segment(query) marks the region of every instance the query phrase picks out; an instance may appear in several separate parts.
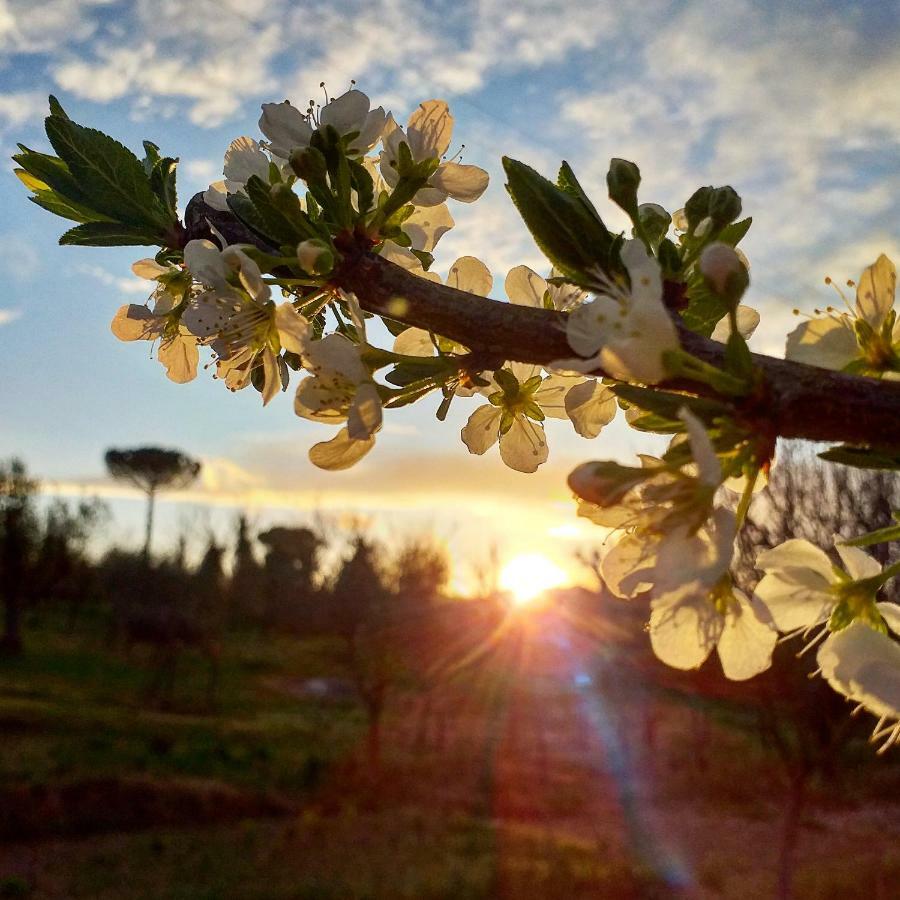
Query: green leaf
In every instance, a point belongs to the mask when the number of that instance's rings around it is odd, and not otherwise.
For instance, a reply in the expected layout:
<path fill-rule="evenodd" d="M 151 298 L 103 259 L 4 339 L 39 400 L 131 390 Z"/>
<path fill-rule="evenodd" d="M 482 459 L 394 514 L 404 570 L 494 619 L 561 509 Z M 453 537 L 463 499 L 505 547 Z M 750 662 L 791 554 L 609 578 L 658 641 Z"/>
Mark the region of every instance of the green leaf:
<path fill-rule="evenodd" d="M 551 262 L 564 274 L 583 284 L 589 269 L 597 265 L 607 269 L 613 240 L 601 219 L 582 201 L 580 192 L 572 193 L 571 182 L 567 180 L 568 189 L 557 186 L 523 163 L 504 157 L 503 162 L 508 181 L 506 187 L 538 246 Z"/>
<path fill-rule="evenodd" d="M 725 359 L 725 370 L 740 378 L 749 379 L 753 373 L 753 366 L 752 357 L 746 341 L 739 332 L 734 331 L 730 334 L 726 344 Z"/>
<path fill-rule="evenodd" d="M 65 162 L 56 157 L 31 150 L 23 145 L 19 145 L 22 152 L 13 156 L 13 160 L 19 164 L 25 172 L 41 181 L 63 198 L 86 208 L 93 208 L 90 197 L 79 186 Z M 97 218 L 109 218 L 97 212 Z"/>
<path fill-rule="evenodd" d="M 742 240 L 749 230 L 752 224 L 752 217 L 748 217 L 728 225 L 722 229 L 717 238 L 717 240 L 734 247 Z"/>
<path fill-rule="evenodd" d="M 385 375 L 385 381 L 400 387 L 405 387 L 417 382 L 434 378 L 436 367 L 433 362 L 420 364 L 416 363 L 400 362 L 390 372 Z"/>
<path fill-rule="evenodd" d="M 362 214 L 369 212 L 374 202 L 374 181 L 371 175 L 362 163 L 357 160 L 349 160 L 350 172 L 353 186 L 357 193 L 358 211 Z"/>
<path fill-rule="evenodd" d="M 99 221 L 93 211 L 85 209 L 67 201 L 51 190 L 38 190 L 29 199 L 44 209 L 63 218 L 73 221 L 82 223 Z"/>
<path fill-rule="evenodd" d="M 578 199 L 589 213 L 599 221 L 601 218 L 594 205 L 582 188 L 568 162 L 563 161 L 558 172 L 557 182 L 558 186 Z"/>
<path fill-rule="evenodd" d="M 273 246 L 277 246 L 280 242 L 269 233 L 269 228 L 267 222 L 247 195 L 242 193 L 232 193 L 227 195 L 227 203 L 229 208 L 244 225 L 264 240 Z"/>
<path fill-rule="evenodd" d="M 49 104 L 50 114 L 59 118 L 68 120 L 69 118 L 58 100 L 54 95 L 49 95 Z"/>
<path fill-rule="evenodd" d="M 865 547 L 887 542 L 900 541 L 900 524 L 894 524 L 874 531 L 850 540 L 842 540 L 841 543 L 846 545 L 858 547 Z"/>
<path fill-rule="evenodd" d="M 410 384 L 402 391 L 393 395 L 387 400 L 383 404 L 385 408 L 398 408 L 404 406 L 409 405 L 437 388 L 438 385 L 433 378 L 428 378 Z"/>
<path fill-rule="evenodd" d="M 699 271 L 695 267 L 688 280 L 687 285 L 688 307 L 682 312 L 682 318 L 686 327 L 695 332 L 709 337 L 714 329 L 717 322 L 727 315 L 729 307 L 727 301 L 713 293 L 708 287 Z"/>
<path fill-rule="evenodd" d="M 92 208 L 118 221 L 135 228 L 151 228 L 156 233 L 162 233 L 174 222 L 173 216 L 164 209 L 152 190 L 149 178 L 137 157 L 120 143 L 99 131 L 81 126 L 68 119 L 52 116 L 46 118 L 46 130 L 53 148 L 68 167 L 80 190 L 89 197 Z"/>
<path fill-rule="evenodd" d="M 710 426 L 715 420 L 728 414 L 729 409 L 726 405 L 714 400 L 640 387 L 635 385 L 621 384 L 612 384 L 609 388 L 613 394 L 632 405 L 657 415 L 669 421 L 678 422 L 681 409 L 686 407 L 700 419 L 706 426 Z"/>
<path fill-rule="evenodd" d="M 671 434 L 678 433 L 684 430 L 684 426 L 682 422 L 673 420 L 653 413 L 648 413 L 629 421 L 629 426 L 635 430 L 652 433 L 665 434 Z"/>
<path fill-rule="evenodd" d="M 178 159 L 166 157 L 158 160 L 151 171 L 150 178 L 151 188 L 163 205 L 171 214 L 173 218 L 177 218 L 177 201 L 176 178 Z"/>
<path fill-rule="evenodd" d="M 246 185 L 247 194 L 263 223 L 266 230 L 266 236 L 279 245 L 295 245 L 303 240 L 320 236 L 318 232 L 307 219 L 301 208 L 299 199 L 287 185 L 276 185 L 274 192 L 262 179 L 254 175 L 248 181 Z"/>
<path fill-rule="evenodd" d="M 857 447 L 849 445 L 839 445 L 819 454 L 819 457 L 827 461 L 867 469 L 894 470 L 900 470 L 900 453 L 864 447 Z"/>
<path fill-rule="evenodd" d="M 147 246 L 159 244 L 158 237 L 144 229 L 112 222 L 88 222 L 71 229 L 62 235 L 58 241 L 62 245 L 99 246 Z"/>
<path fill-rule="evenodd" d="M 142 143 L 145 150 L 145 157 L 142 163 L 146 174 L 150 176 L 153 169 L 161 159 L 159 148 L 156 144 L 148 140 L 144 140 Z"/>

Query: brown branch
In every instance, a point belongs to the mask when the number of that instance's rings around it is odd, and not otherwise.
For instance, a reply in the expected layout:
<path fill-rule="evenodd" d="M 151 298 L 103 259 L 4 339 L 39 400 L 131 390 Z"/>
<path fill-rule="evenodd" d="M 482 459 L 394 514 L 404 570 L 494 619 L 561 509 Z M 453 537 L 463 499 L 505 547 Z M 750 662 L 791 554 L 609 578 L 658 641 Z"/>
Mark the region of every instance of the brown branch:
<path fill-rule="evenodd" d="M 480 359 L 521 361 L 544 365 L 573 355 L 565 335 L 565 314 L 549 310 L 522 307 L 477 296 L 422 279 L 371 253 L 359 250 L 350 242 L 340 248 L 344 256 L 333 277 L 333 284 L 354 293 L 365 310 L 451 338 L 475 351 Z M 841 442 L 900 450 L 900 383 L 850 375 L 754 353 L 754 363 L 765 376 L 764 394 L 736 404 L 738 414 L 764 437 L 777 436 L 827 442 Z M 188 203 L 185 240 L 213 236 L 207 224 L 211 221 L 231 242 L 249 242 L 271 250 L 230 213 L 220 213 L 207 206 L 199 193 Z M 678 325 L 683 348 L 709 364 L 722 366 L 725 346 Z M 660 386 L 709 395 L 709 389 L 702 385 L 690 385 L 683 382 L 667 382 Z"/>
<path fill-rule="evenodd" d="M 565 338 L 565 314 L 550 310 L 522 307 L 477 296 L 422 279 L 369 252 L 347 253 L 333 277 L 334 284 L 355 294 L 364 310 L 438 333 L 490 357 L 545 365 L 574 355 Z M 762 429 L 782 437 L 877 446 L 900 450 L 900 384 L 836 372 L 754 353 L 754 363 L 763 373 L 766 386 L 765 396 L 739 406 L 737 410 Z M 722 366 L 725 346 L 681 327 L 680 336 L 684 349 L 710 364 Z M 660 386 L 685 389 L 685 382 L 669 382 Z M 703 386 L 693 386 L 694 393 L 709 393 Z"/>

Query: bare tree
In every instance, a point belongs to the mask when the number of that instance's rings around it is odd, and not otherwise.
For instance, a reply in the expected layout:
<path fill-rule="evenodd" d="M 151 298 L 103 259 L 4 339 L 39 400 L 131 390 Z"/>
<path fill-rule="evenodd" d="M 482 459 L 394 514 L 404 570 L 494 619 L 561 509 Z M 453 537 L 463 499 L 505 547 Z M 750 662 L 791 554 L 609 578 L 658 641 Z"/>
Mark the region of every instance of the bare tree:
<path fill-rule="evenodd" d="M 808 445 L 782 445 L 767 488 L 753 501 L 746 522 L 739 535 L 739 555 L 734 566 L 735 579 L 741 588 L 751 594 L 761 575 L 754 565 L 759 553 L 792 538 L 805 538 L 833 555 L 835 537 L 851 538 L 893 523 L 891 511 L 900 507 L 900 476 L 893 472 L 854 469 L 821 461 Z M 784 766 L 789 788 L 779 857 L 778 896 L 790 897 L 796 846 L 809 780 L 819 772 L 833 781 L 841 772 L 836 760 L 842 748 L 859 729 L 846 715 L 846 703 L 819 678 L 810 678 L 816 666 L 812 652 L 799 656 L 803 641 L 797 638 L 776 648 L 771 669 L 753 681 L 759 700 L 761 735 L 766 744 L 776 751 Z M 884 543 L 870 549 L 883 565 L 897 558 L 897 546 Z M 896 599 L 896 590 L 887 590 L 885 599 Z"/>
<path fill-rule="evenodd" d="M 176 450 L 153 447 L 142 447 L 122 450 L 111 449 L 106 452 L 105 461 L 110 474 L 117 479 L 131 484 L 143 491 L 148 499 L 144 549 L 144 557 L 149 559 L 152 532 L 155 498 L 158 491 L 168 489 L 177 489 L 187 486 L 199 475 L 201 463 Z"/>
<path fill-rule="evenodd" d="M 0 642 L 0 652 L 17 655 L 22 649 L 21 626 L 22 607 L 33 556 L 37 548 L 39 531 L 33 503 L 33 497 L 39 484 L 29 477 L 24 462 L 15 458 L 0 466 L 0 590 L 4 604 L 4 632 Z"/>

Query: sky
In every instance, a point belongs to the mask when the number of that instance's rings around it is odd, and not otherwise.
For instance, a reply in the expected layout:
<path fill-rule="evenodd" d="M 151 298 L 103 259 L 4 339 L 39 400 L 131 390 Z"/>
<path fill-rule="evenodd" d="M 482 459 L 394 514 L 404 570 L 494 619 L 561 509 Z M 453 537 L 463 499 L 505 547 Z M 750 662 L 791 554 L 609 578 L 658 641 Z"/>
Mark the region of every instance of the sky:
<path fill-rule="evenodd" d="M 146 137 L 179 160 L 180 203 L 220 176 L 224 149 L 238 135 L 256 136 L 260 103 L 289 99 L 302 108 L 324 80 L 332 96 L 356 85 L 403 122 L 422 99 L 445 98 L 455 116 L 454 147 L 465 144 L 464 160 L 489 170 L 492 185 L 475 205 L 451 204 L 457 225 L 437 246 L 436 272 L 466 253 L 482 259 L 493 271 L 497 299 L 508 269 L 523 262 L 544 273 L 548 269 L 506 196 L 499 159 L 507 153 L 552 176 L 563 158 L 569 161 L 610 226 L 625 227 L 606 197 L 605 175 L 611 156 L 631 158 L 643 171 L 640 199 L 677 210 L 698 185 L 730 183 L 738 190 L 755 222 L 743 246 L 751 261 L 751 288 L 744 300 L 763 314 L 754 349 L 780 356 L 797 307 L 807 312 L 837 299 L 822 282 L 854 278 L 882 252 L 900 256 L 900 3 L 680 2 L 456 2 L 243 0 L 0 0 L 0 148 L 7 159 L 18 143 L 49 150 L 42 128 L 48 93 L 56 93 L 73 119 L 109 132 L 135 150 Z M 434 420 L 435 399 L 389 413 L 375 449 L 358 467 L 342 473 L 318 472 L 306 459 L 308 446 L 331 435 L 293 414 L 290 390 L 263 409 L 254 391 L 231 394 L 205 374 L 186 386 L 170 383 L 143 344 L 120 344 L 108 330 L 119 304 L 144 301 L 148 287 L 129 272 L 142 250 L 57 247 L 65 223 L 30 204 L 9 163 L 0 170 L 0 456 L 21 455 L 48 490 L 68 496 L 99 493 L 111 502 L 110 538 L 137 543 L 142 529 L 140 499 L 107 479 L 102 460 L 106 448 L 151 444 L 181 448 L 205 463 L 200 485 L 161 504 L 157 540 L 161 550 L 181 531 L 222 533 L 240 508 L 258 523 L 361 516 L 386 538 L 428 529 L 447 542 L 457 558 L 475 563 L 493 542 L 510 554 L 542 552 L 574 573 L 573 550 L 599 538 L 591 524 L 577 520 L 564 477 L 580 461 L 604 458 L 626 459 L 655 445 L 616 422 L 589 445 L 561 421 L 549 427 L 550 461 L 530 477 L 504 468 L 496 452 L 469 457 L 458 432 L 476 401 L 456 403 L 445 423 Z"/>

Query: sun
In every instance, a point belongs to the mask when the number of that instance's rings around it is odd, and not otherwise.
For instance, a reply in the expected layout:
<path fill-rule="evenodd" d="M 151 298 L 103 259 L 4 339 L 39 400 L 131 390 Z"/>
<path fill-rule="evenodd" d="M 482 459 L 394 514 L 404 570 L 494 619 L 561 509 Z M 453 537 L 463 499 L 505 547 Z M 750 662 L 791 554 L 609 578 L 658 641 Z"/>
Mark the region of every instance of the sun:
<path fill-rule="evenodd" d="M 567 573 L 559 566 L 543 555 L 534 552 L 513 557 L 503 568 L 500 575 L 500 586 L 512 595 L 513 602 L 517 605 L 524 605 L 529 603 L 545 591 L 568 583 L 570 579 Z"/>

